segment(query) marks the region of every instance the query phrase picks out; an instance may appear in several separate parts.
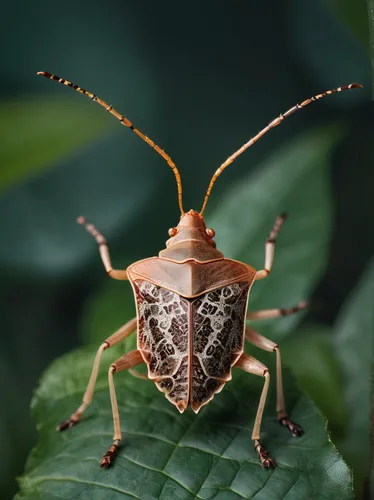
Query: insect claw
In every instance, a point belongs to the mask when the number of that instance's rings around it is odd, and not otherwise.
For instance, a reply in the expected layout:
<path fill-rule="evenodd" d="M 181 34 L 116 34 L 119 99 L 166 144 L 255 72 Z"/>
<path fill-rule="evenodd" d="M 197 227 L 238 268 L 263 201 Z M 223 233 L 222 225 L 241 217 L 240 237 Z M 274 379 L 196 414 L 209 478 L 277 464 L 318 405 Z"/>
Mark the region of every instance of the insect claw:
<path fill-rule="evenodd" d="M 294 430 L 291 431 L 294 438 L 295 437 L 301 437 L 304 433 L 304 432 L 299 426 L 295 426 Z"/>
<path fill-rule="evenodd" d="M 110 465 L 111 461 L 110 457 L 107 456 L 107 454 L 101 459 L 100 463 L 100 467 L 104 469 L 108 469 Z"/>
<path fill-rule="evenodd" d="M 282 416 L 284 417 L 278 418 L 279 423 L 284 426 L 288 428 L 291 433 L 293 437 L 299 437 L 303 435 L 304 433 L 303 429 L 297 424 L 289 420 L 287 416 Z"/>
<path fill-rule="evenodd" d="M 69 429 L 75 425 L 79 422 L 79 419 L 71 417 L 69 417 L 69 418 L 61 422 L 60 423 L 56 428 L 56 430 L 60 432 L 65 430 Z"/>
<path fill-rule="evenodd" d="M 113 444 L 109 449 L 105 455 L 103 457 L 100 462 L 100 467 L 106 469 L 110 466 L 113 461 L 114 460 L 119 448 L 117 445 Z"/>
<path fill-rule="evenodd" d="M 265 458 L 262 463 L 262 466 L 267 469 L 274 469 L 276 466 L 276 464 L 269 456 Z"/>
<path fill-rule="evenodd" d="M 257 453 L 262 466 L 267 469 L 271 469 L 276 467 L 276 463 L 274 461 L 269 455 L 268 451 L 264 448 L 258 440 L 255 440 L 255 449 Z"/>

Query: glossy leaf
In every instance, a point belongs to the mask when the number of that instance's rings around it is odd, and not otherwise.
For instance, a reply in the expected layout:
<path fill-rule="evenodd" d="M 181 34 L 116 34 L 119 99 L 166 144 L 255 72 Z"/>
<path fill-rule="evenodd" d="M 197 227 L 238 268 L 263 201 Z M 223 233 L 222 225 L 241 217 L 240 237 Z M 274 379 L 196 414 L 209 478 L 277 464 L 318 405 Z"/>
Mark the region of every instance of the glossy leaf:
<path fill-rule="evenodd" d="M 304 16 L 303 4 L 297 0 L 290 0 L 290 23 L 294 28 L 289 34 L 290 49 L 295 59 L 302 67 L 310 85 L 310 89 L 318 88 L 322 91 L 356 81 L 362 83 L 366 89 L 366 93 L 349 92 L 331 99 L 329 106 L 333 103 L 338 107 L 347 107 L 351 103 L 363 101 L 368 98 L 370 81 L 370 70 L 367 57 L 368 53 L 366 45 L 368 39 L 367 14 L 363 0 L 352 2 L 348 0 L 324 0 L 315 2 L 308 16 Z M 318 37 L 315 28 L 318 23 Z"/>
<path fill-rule="evenodd" d="M 21 492 L 16 496 L 16 500 L 27 499 L 53 500 L 59 498 L 104 499 L 213 499 L 230 500 L 255 497 L 259 500 L 315 498 L 333 500 L 353 499 L 349 470 L 326 435 L 324 419 L 311 401 L 297 390 L 289 376 L 285 377 L 287 400 L 293 417 L 304 427 L 306 434 L 297 440 L 277 423 L 274 413 L 274 391 L 271 392 L 263 423 L 263 442 L 279 465 L 274 471 L 263 470 L 258 462 L 250 437 L 262 383 L 260 379 L 243 373 L 237 373 L 232 382 L 197 416 L 189 411 L 181 415 L 150 382 L 134 379 L 130 374 L 120 373 L 115 377 L 124 439 L 116 463 L 108 470 L 99 469 L 99 459 L 111 443 L 112 423 L 105 367 L 100 373 L 94 402 L 79 425 L 65 433 L 57 434 L 55 430 L 56 423 L 79 404 L 95 351 L 86 349 L 66 356 L 54 363 L 44 376 L 32 405 L 39 432 L 39 443 L 28 462 L 26 474 L 21 481 Z M 120 347 L 105 352 L 103 367 L 123 352 Z"/>
<path fill-rule="evenodd" d="M 368 32 L 367 11 L 367 2 L 364 0 L 358 0 L 354 3 L 349 0 L 325 0 L 325 2 L 331 9 L 337 13 L 337 17 L 345 24 L 346 24 L 365 48 L 368 48 L 368 42 L 369 36 Z"/>
<path fill-rule="evenodd" d="M 83 313 L 82 332 L 82 339 L 85 343 L 99 345 L 107 337 L 127 321 L 136 316 L 135 303 L 132 289 L 130 284 L 122 281 L 109 280 L 89 299 L 85 305 Z"/>
<path fill-rule="evenodd" d="M 32 180 L 16 187 L 16 191 L 7 193 L 0 200 L 0 209 L 3 215 L 3 233 L 8 245 L 0 247 L 0 261 L 6 273 L 11 269 L 26 276 L 36 276 L 42 278 L 65 279 L 86 269 L 91 260 L 97 261 L 97 247 L 81 226 L 76 225 L 76 217 L 82 214 L 95 223 L 112 244 L 113 236 L 122 237 L 126 234 L 127 252 L 134 252 L 134 243 L 133 232 L 138 218 L 157 191 L 157 183 L 161 182 L 164 170 L 160 173 L 154 169 L 150 173 L 146 163 L 142 159 L 142 152 L 138 153 L 138 149 L 143 146 L 139 140 L 135 142 L 132 154 L 127 155 L 130 164 L 136 155 L 135 167 L 129 179 L 121 158 L 121 153 L 126 147 L 126 142 L 115 146 L 120 141 L 122 129 L 114 142 L 111 134 L 92 144 L 86 151 L 77 151 L 69 161 L 59 163 L 36 182 Z M 102 166 L 97 163 L 96 157 L 102 156 L 106 150 L 106 164 Z M 105 185 L 105 204 L 97 202 Z M 98 274 L 103 270 L 97 267 Z M 13 224 L 6 224 L 10 219 Z M 117 181 L 110 183 L 113 178 Z"/>
<path fill-rule="evenodd" d="M 36 174 L 44 168 L 51 166 L 53 160 L 59 159 L 83 144 L 104 128 L 105 120 L 93 118 L 95 114 L 95 110 L 71 101 L 53 100 L 49 97 L 39 101 L 34 99 L 3 102 L 0 106 L 0 132 L 2 140 L 2 146 L 0 150 L 0 193 L 32 174 Z"/>
<path fill-rule="evenodd" d="M 334 436 L 342 434 L 345 428 L 347 419 L 347 408 L 343 396 L 343 384 L 342 369 L 336 357 L 330 328 L 308 328 L 304 327 L 295 332 L 281 343 L 282 361 L 291 369 L 298 382 L 305 392 L 307 392 L 328 420 L 329 429 L 334 432 Z"/>
<path fill-rule="evenodd" d="M 363 477 L 368 476 L 370 449 L 370 417 L 372 368 L 374 348 L 373 336 L 374 326 L 373 304 L 374 296 L 374 261 L 372 261 L 347 303 L 338 319 L 335 329 L 335 345 L 336 353 L 344 374 L 344 396 L 349 412 L 346 424 L 346 433 L 343 439 L 338 441 L 339 447 L 345 455 L 349 463 L 354 469 L 357 475 L 357 482 L 361 484 Z"/>

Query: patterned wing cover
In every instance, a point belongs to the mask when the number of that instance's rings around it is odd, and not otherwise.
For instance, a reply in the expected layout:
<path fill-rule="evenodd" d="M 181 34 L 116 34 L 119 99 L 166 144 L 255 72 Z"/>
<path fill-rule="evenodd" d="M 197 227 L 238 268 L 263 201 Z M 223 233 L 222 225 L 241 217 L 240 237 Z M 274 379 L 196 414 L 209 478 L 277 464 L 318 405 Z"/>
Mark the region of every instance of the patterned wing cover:
<path fill-rule="evenodd" d="M 148 366 L 148 375 L 182 413 L 190 403 L 195 412 L 214 397 L 223 387 L 226 381 L 231 380 L 231 369 L 243 351 L 244 337 L 244 321 L 250 284 L 246 282 L 235 283 L 207 293 L 193 299 L 187 299 L 175 293 L 146 281 L 137 280 L 133 283 L 138 309 L 138 348 Z"/>

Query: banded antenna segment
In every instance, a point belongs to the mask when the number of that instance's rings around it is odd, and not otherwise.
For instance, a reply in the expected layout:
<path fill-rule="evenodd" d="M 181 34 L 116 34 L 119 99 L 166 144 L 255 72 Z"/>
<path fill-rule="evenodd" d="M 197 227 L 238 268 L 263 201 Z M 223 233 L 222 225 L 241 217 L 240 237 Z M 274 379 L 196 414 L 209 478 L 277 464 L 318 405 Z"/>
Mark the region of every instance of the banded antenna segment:
<path fill-rule="evenodd" d="M 342 91 L 358 88 L 362 88 L 362 85 L 357 83 L 353 83 L 348 85 L 336 88 L 337 89 L 328 90 L 305 100 L 301 104 L 297 104 L 284 113 L 280 115 L 272 121 L 255 136 L 253 137 L 239 149 L 228 158 L 216 171 L 210 181 L 204 200 L 200 215 L 202 215 L 206 207 L 212 189 L 217 179 L 224 170 L 239 156 L 244 152 L 271 129 L 277 126 L 286 118 L 295 112 L 316 101 L 326 96 Z"/>
<path fill-rule="evenodd" d="M 65 85 L 88 97 L 101 106 L 118 120 L 125 126 L 134 132 L 162 157 L 170 167 L 172 169 L 176 179 L 178 194 L 178 201 L 180 210 L 182 215 L 185 213 L 183 208 L 182 197 L 182 186 L 180 174 L 175 164 L 167 153 L 163 150 L 153 141 L 139 130 L 134 125 L 129 119 L 119 113 L 104 101 L 96 95 L 58 76 L 45 72 L 38 72 L 37 74 L 56 81 Z"/>

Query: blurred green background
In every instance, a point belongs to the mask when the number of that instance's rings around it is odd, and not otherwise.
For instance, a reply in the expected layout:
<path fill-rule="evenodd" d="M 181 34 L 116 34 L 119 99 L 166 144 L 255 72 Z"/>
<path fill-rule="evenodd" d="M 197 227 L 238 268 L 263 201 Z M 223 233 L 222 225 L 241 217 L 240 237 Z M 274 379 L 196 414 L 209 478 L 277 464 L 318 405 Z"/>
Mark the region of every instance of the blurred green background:
<path fill-rule="evenodd" d="M 309 364 L 320 366 L 319 373 L 332 366 L 330 345 L 325 360 L 320 356 L 326 349 L 315 343 L 315 332 L 323 333 L 322 344 L 333 337 L 336 317 L 362 276 L 373 252 L 374 178 L 374 122 L 370 101 L 371 83 L 366 5 L 363 0 L 317 0 L 307 7 L 298 0 L 255 2 L 137 2 L 115 0 L 72 3 L 22 1 L 3 4 L 1 17 L 2 59 L 0 118 L 1 139 L 0 202 L 0 247 L 2 342 L 0 357 L 1 402 L 0 423 L 0 498 L 11 498 L 16 490 L 16 476 L 22 473 L 27 455 L 36 442 L 35 428 L 28 406 L 40 375 L 52 359 L 89 340 L 90 325 L 98 329 L 93 305 L 113 294 L 118 302 L 117 317 L 100 318 L 103 339 L 129 317 L 133 308 L 129 287 L 114 283 L 110 289 L 93 240 L 74 221 L 82 213 L 99 227 L 108 240 L 116 268 L 155 254 L 164 246 L 168 228 L 177 224 L 179 216 L 174 178 L 169 168 L 147 145 L 84 97 L 35 75 L 39 70 L 53 72 L 97 94 L 123 113 L 171 155 L 182 174 L 185 209 L 199 209 L 211 175 L 228 156 L 277 115 L 306 98 L 327 89 L 358 81 L 366 88 L 329 97 L 290 118 L 234 163 L 217 182 L 205 215 L 209 226 L 211 212 L 219 213 L 220 201 L 240 179 L 257 170 L 284 147 L 303 141 L 306 155 L 316 144 L 305 142 L 305 135 L 316 128 L 336 123 L 341 131 L 324 155 L 331 188 L 332 221 L 328 244 L 328 257 L 315 255 L 321 262 L 320 280 L 313 291 L 300 335 L 289 343 L 289 364 L 298 357 L 306 340 Z M 327 394 L 317 402 L 327 415 L 335 410 Z M 238 219 L 252 221 L 259 212 L 247 213 L 244 201 Z M 230 246 L 217 234 L 217 246 Z M 324 201 L 321 195 L 315 197 L 316 210 Z M 308 380 L 308 374 L 301 373 L 299 381 Z M 294 305 L 269 303 L 268 307 Z M 249 262 L 259 268 L 263 262 Z"/>

